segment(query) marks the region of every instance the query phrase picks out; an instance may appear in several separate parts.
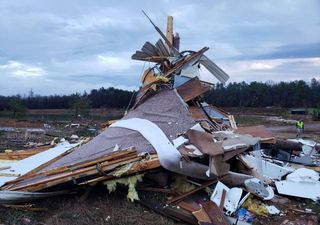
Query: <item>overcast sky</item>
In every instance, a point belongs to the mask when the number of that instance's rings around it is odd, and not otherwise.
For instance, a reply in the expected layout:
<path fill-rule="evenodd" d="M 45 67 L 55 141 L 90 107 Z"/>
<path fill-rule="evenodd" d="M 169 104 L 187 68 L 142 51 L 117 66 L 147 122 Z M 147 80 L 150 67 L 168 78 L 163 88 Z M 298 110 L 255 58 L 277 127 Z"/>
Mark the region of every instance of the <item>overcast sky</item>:
<path fill-rule="evenodd" d="M 94 0 L 88 1 L 54 0 L 50 1 L 40 0 L 0 0 L 0 95 L 27 94 L 32 87 L 35 94 L 66 94 L 87 91 L 104 86 L 134 90 L 140 85 L 140 76 L 144 66 L 144 62 L 131 60 L 131 55 L 147 41 L 156 42 L 159 36 L 140 11 L 144 9 L 158 26 L 165 32 L 167 14 L 174 16 L 174 31 L 179 32 L 181 39 L 181 50 L 198 50 L 207 45 L 210 49 L 206 54 L 231 76 L 230 81 L 287 81 L 299 79 L 310 81 L 312 77 L 320 78 L 320 0 L 267 0 L 263 1 L 249 0 L 220 1 L 216 0 L 189 1 L 185 0 L 174 1 L 170 0 L 120 1 Z"/>

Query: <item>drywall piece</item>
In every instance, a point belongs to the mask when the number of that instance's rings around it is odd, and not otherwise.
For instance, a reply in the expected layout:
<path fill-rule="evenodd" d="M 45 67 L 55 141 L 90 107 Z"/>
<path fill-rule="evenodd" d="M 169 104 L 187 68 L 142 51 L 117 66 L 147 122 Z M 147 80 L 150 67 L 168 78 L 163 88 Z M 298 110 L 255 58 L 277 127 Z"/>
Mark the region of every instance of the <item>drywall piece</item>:
<path fill-rule="evenodd" d="M 320 182 L 297 182 L 290 180 L 283 180 L 285 181 L 281 181 L 275 182 L 275 183 L 277 190 L 280 194 L 305 198 L 311 199 L 315 201 L 320 198 Z"/>
<path fill-rule="evenodd" d="M 262 160 L 262 166 L 263 176 L 268 179 L 269 178 L 277 180 L 281 180 L 282 177 L 294 171 L 294 169 L 292 168 L 286 167 L 282 167 L 276 164 L 269 162 L 265 160 Z M 257 165 L 257 159 L 253 156 L 247 154 L 245 155 L 238 156 L 250 166 L 254 171 L 258 172 Z"/>
<path fill-rule="evenodd" d="M 259 142 L 259 138 L 253 137 L 250 135 L 246 135 L 232 134 L 232 135 L 225 133 L 227 135 L 228 139 L 224 140 L 222 144 L 222 146 L 225 151 L 235 150 L 235 149 L 247 147 L 252 146 L 258 143 Z"/>
<path fill-rule="evenodd" d="M 296 182 L 319 182 L 320 177 L 318 172 L 315 171 L 310 169 L 304 168 L 300 168 L 289 174 L 286 178 L 286 180 L 288 180 Z"/>
<path fill-rule="evenodd" d="M 253 178 L 245 180 L 244 184 L 248 192 L 249 191 L 251 193 L 256 195 L 264 199 L 265 200 L 270 200 L 274 197 L 274 193 L 273 189 L 269 186 L 262 183 L 262 181 L 256 178 Z"/>
<path fill-rule="evenodd" d="M 1 174 L 7 174 L 3 176 L 0 176 L 0 186 L 4 185 L 7 182 L 16 179 L 16 175 L 21 176 L 36 168 L 49 161 L 64 153 L 77 146 L 80 145 L 81 142 L 75 144 L 71 144 L 66 141 L 65 141 L 61 143 L 60 143 L 56 146 L 47 150 L 34 155 L 22 160 L 10 164 L 10 169 L 3 170 L 2 169 Z"/>
<path fill-rule="evenodd" d="M 242 191 L 244 191 L 240 188 L 229 188 L 221 182 L 218 182 L 210 198 L 210 200 L 214 202 L 219 206 L 222 199 L 223 190 L 227 191 L 226 192 L 226 194 L 224 202 L 224 207 L 227 211 L 226 213 L 227 215 L 231 215 L 234 211 L 235 212 L 238 207 L 242 195 Z"/>
<path fill-rule="evenodd" d="M 175 139 L 172 141 L 175 148 L 178 148 L 182 145 L 188 142 L 188 139 L 184 138 L 183 136 L 179 136 L 179 137 Z"/>
<path fill-rule="evenodd" d="M 275 184 L 278 192 L 281 194 L 311 199 L 316 201 L 316 200 L 320 198 L 320 188 L 319 173 L 313 170 L 304 168 L 299 168 L 292 173 L 288 175 L 287 174 L 286 180 L 277 182 Z"/>

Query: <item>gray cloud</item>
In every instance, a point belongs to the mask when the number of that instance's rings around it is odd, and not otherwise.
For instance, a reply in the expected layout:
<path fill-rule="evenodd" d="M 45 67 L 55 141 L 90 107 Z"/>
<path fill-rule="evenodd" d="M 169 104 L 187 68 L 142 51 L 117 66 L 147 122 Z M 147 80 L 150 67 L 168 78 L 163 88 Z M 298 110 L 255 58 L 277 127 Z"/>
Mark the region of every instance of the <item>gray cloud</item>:
<path fill-rule="evenodd" d="M 303 58 L 314 58 L 318 63 L 320 32 L 320 4 L 318 0 L 305 1 L 301 0 L 269 1 L 211 1 L 207 0 L 201 1 L 182 0 L 174 1 L 165 0 L 151 1 L 75 1 L 1 0 L 0 8 L 0 94 L 26 93 L 32 88 L 40 94 L 68 93 L 106 86 L 116 86 L 130 89 L 139 87 L 139 78 L 144 63 L 130 60 L 131 54 L 142 46 L 146 40 L 154 42 L 160 37 L 141 13 L 141 9 L 145 10 L 161 29 L 165 31 L 166 15 L 174 15 L 175 31 L 180 32 L 182 49 L 198 50 L 205 45 L 210 47 L 209 56 L 230 73 L 232 80 L 247 81 L 273 79 L 279 80 L 304 79 L 319 75 L 319 68 L 309 61 L 304 61 Z"/>

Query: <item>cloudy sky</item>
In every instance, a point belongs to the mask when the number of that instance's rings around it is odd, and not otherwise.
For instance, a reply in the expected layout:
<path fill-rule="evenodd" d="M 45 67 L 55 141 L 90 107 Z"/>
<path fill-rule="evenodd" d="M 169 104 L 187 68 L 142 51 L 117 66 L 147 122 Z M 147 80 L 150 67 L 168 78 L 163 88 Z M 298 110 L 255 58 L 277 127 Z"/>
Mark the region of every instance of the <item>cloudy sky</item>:
<path fill-rule="evenodd" d="M 32 87 L 35 94 L 66 94 L 110 86 L 127 89 L 136 89 L 139 85 L 139 79 L 144 66 L 143 62 L 130 60 L 131 55 L 147 41 L 156 42 L 159 36 L 140 11 L 144 9 L 158 26 L 164 31 L 168 14 L 174 16 L 174 30 L 181 35 L 181 50 L 197 50 L 205 46 L 211 47 L 207 55 L 230 75 L 230 81 L 286 81 L 300 79 L 308 81 L 313 77 L 320 79 L 320 0 L 266 0 L 226 1 L 210 0 L 194 1 L 182 0 L 172 1 L 168 0 L 122 1 L 93 0 L 89 1 L 50 0 L 0 0 L 0 95 L 27 94 Z"/>

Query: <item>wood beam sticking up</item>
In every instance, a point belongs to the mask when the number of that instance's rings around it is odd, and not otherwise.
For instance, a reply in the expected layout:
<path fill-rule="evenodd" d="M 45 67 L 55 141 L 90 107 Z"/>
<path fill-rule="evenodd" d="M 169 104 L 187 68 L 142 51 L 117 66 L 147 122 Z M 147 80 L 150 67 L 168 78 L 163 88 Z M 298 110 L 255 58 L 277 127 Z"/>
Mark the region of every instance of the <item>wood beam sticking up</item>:
<path fill-rule="evenodd" d="M 173 44 L 173 18 L 172 16 L 168 16 L 167 19 L 167 24 L 166 37 L 171 44 Z M 170 50 L 170 48 L 167 44 L 166 46 L 168 50 L 169 52 Z"/>

